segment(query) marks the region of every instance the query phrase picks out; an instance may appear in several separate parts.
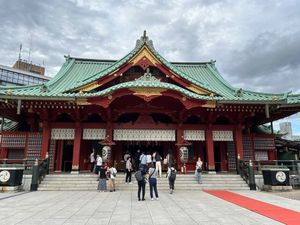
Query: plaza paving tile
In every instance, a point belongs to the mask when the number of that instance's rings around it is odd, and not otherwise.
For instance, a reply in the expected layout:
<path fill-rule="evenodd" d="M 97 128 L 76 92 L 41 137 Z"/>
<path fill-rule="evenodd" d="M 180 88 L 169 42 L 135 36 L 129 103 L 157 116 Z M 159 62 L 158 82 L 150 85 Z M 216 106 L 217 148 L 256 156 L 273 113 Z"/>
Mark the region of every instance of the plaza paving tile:
<path fill-rule="evenodd" d="M 123 224 L 141 224 L 145 225 L 149 224 L 178 224 L 183 225 L 202 224 L 265 225 L 282 224 L 278 222 L 223 200 L 217 198 L 199 190 L 200 191 L 176 191 L 172 195 L 165 191 L 161 191 L 159 200 L 150 201 L 149 193 L 146 194 L 146 201 L 137 201 L 137 192 L 133 191 L 105 192 L 89 191 L 68 191 L 30 192 L 22 194 L 4 194 L 0 193 L 0 225 L 15 224 L 49 224 L 53 225 L 58 224 L 85 224 L 89 225 L 96 224 L 108 224 L 112 225 Z M 256 191 L 238 191 L 236 193 L 279 206 L 295 210 L 300 212 L 300 201 L 285 198 L 267 193 Z"/>

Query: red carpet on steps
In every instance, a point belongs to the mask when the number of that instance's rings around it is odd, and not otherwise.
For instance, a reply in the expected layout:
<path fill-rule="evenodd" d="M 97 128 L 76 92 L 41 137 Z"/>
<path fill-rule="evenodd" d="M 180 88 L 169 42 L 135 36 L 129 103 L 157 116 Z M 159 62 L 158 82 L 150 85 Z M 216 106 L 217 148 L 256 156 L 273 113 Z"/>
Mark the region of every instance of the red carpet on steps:
<path fill-rule="evenodd" d="M 285 224 L 292 225 L 300 225 L 300 212 L 295 211 L 288 209 L 280 207 L 267 203 L 257 200 L 250 198 L 237 194 L 228 191 L 218 190 L 205 190 L 205 192 L 222 199 L 235 204 L 239 206 L 247 209 L 272 219 Z"/>

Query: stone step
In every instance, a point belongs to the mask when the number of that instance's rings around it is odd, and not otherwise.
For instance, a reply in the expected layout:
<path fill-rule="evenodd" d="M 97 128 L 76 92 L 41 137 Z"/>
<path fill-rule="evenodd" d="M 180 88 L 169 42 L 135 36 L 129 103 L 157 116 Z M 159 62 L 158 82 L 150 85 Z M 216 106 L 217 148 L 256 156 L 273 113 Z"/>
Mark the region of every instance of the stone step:
<path fill-rule="evenodd" d="M 45 177 L 45 180 L 82 180 L 93 179 L 97 179 L 97 176 L 92 176 L 88 177 L 80 176 L 76 177 L 72 176 L 68 177 L 54 175 L 56 176 L 54 176 L 49 175 Z M 242 178 L 238 176 L 232 177 L 227 177 L 221 176 L 223 177 L 217 176 L 202 176 L 203 179 L 212 180 L 225 180 L 223 179 L 230 180 L 239 180 Z M 176 179 L 179 180 L 188 180 L 195 179 L 195 178 L 194 174 L 193 176 L 177 176 Z M 118 174 L 117 178 L 120 179 L 125 179 L 125 176 L 119 176 Z M 167 177 L 163 176 L 160 178 L 157 179 L 165 178 Z M 134 178 L 134 175 L 131 177 Z"/>
<path fill-rule="evenodd" d="M 86 180 L 78 181 L 65 181 L 65 182 L 53 180 L 54 181 L 48 182 L 42 182 L 42 184 L 45 184 L 50 183 L 54 185 L 60 185 L 73 184 L 88 185 L 92 184 L 96 184 L 99 182 L 95 180 L 90 180 L 84 181 Z M 184 181 L 184 182 L 176 180 L 176 183 L 180 183 L 187 185 L 191 185 L 196 183 L 196 180 Z M 208 180 L 204 179 L 203 178 L 203 183 L 223 184 L 224 184 L 224 180 L 222 181 L 216 181 L 212 182 Z M 226 184 L 238 184 L 242 183 L 244 184 L 245 182 L 238 180 L 240 181 L 228 181 L 227 179 Z M 157 180 L 158 184 L 167 184 L 169 183 L 168 180 Z M 117 180 L 116 183 L 122 184 L 126 185 L 124 181 Z M 136 183 L 135 179 L 131 182 Z"/>
<path fill-rule="evenodd" d="M 50 176 L 67 177 L 84 177 L 97 176 L 97 174 L 89 173 L 51 173 Z M 235 176 L 241 177 L 237 174 L 231 174 L 219 173 L 213 174 L 203 173 L 202 176 L 207 176 L 224 177 L 237 177 Z M 194 176 L 194 173 L 190 173 L 186 174 L 177 173 L 177 176 L 184 177 Z M 123 172 L 120 172 L 116 174 L 119 176 L 123 176 L 127 175 Z M 165 171 L 162 175 L 166 175 Z M 134 172 L 131 173 L 134 174 Z"/>
<path fill-rule="evenodd" d="M 185 187 L 179 187 L 175 186 L 175 191 L 179 190 L 184 191 L 185 191 L 206 190 L 204 189 L 213 190 L 249 190 L 249 187 L 235 187 L 225 186 L 221 187 L 211 186 L 202 186 L 197 188 Z M 97 191 L 95 188 L 91 187 L 72 187 L 68 188 L 60 187 L 50 187 L 42 188 L 44 187 L 39 187 L 38 190 L 41 191 Z M 136 191 L 137 189 L 137 187 L 129 189 L 118 189 L 117 187 L 116 191 Z M 158 188 L 159 191 L 167 191 L 170 189 L 168 188 Z M 146 192 L 149 191 L 149 188 L 146 188 Z"/>
<path fill-rule="evenodd" d="M 248 185 L 243 181 L 239 175 L 233 174 L 203 174 L 202 178 L 203 184 L 199 185 L 196 181 L 194 174 L 178 174 L 176 178 L 175 188 L 179 190 L 188 190 L 211 189 L 217 189 L 240 190 L 249 190 Z M 93 190 L 97 189 L 98 184 L 96 175 L 86 173 L 88 174 L 53 174 L 47 175 L 39 186 L 39 190 Z M 132 176 L 132 184 L 125 184 L 125 173 L 121 173 L 117 175 L 116 184 L 117 190 L 137 190 L 137 185 L 134 176 Z M 166 180 L 165 175 L 161 178 L 158 178 L 158 189 L 163 190 L 169 190 L 169 183 L 167 178 Z M 149 183 L 145 186 L 149 189 Z"/>

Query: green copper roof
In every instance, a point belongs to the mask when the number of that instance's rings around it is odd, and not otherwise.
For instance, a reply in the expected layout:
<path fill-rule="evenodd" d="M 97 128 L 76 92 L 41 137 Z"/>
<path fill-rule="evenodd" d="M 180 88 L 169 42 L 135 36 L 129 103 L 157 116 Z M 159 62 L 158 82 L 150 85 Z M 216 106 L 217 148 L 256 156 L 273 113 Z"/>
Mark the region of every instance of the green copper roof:
<path fill-rule="evenodd" d="M 288 93 L 274 94 L 248 91 L 233 87 L 227 82 L 224 79 L 216 68 L 214 62 L 194 63 L 172 63 L 163 58 L 154 48 L 151 40 L 146 36 L 142 36 L 137 42 L 136 46 L 131 52 L 121 59 L 117 61 L 111 60 L 105 60 L 85 59 L 66 57 L 66 61 L 61 68 L 55 77 L 49 81 L 41 85 L 9 87 L 0 87 L 0 95 L 5 96 L 24 98 L 32 97 L 47 98 L 77 98 L 109 94 L 115 90 L 122 88 L 145 87 L 163 88 L 178 91 L 190 98 L 209 100 L 214 100 L 226 103 L 227 102 L 235 103 L 242 102 L 257 102 L 261 103 L 268 102 L 279 102 L 282 104 L 300 104 L 300 95 L 289 95 Z M 134 57 L 138 51 L 142 49 L 146 45 L 153 55 L 167 67 L 179 76 L 193 83 L 194 85 L 217 94 L 213 97 L 197 94 L 189 90 L 176 85 L 159 81 L 144 81 L 138 80 L 130 82 L 121 83 L 98 92 L 89 92 L 81 94 L 73 90 L 96 81 L 105 76 L 112 73 L 117 70 L 123 65 Z"/>

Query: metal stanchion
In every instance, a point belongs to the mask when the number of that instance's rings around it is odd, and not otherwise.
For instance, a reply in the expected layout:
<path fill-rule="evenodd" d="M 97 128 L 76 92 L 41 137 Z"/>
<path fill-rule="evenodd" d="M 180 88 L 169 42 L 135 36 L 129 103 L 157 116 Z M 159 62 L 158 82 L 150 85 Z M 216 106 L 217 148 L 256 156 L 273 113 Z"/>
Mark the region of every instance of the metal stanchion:
<path fill-rule="evenodd" d="M 32 167 L 32 177 L 30 191 L 37 191 L 38 187 L 38 182 L 39 170 L 38 159 L 36 159 L 34 165 Z"/>
<path fill-rule="evenodd" d="M 256 190 L 255 176 L 253 168 L 252 160 L 250 160 L 249 163 L 248 171 L 249 175 L 249 184 L 250 190 Z"/>

